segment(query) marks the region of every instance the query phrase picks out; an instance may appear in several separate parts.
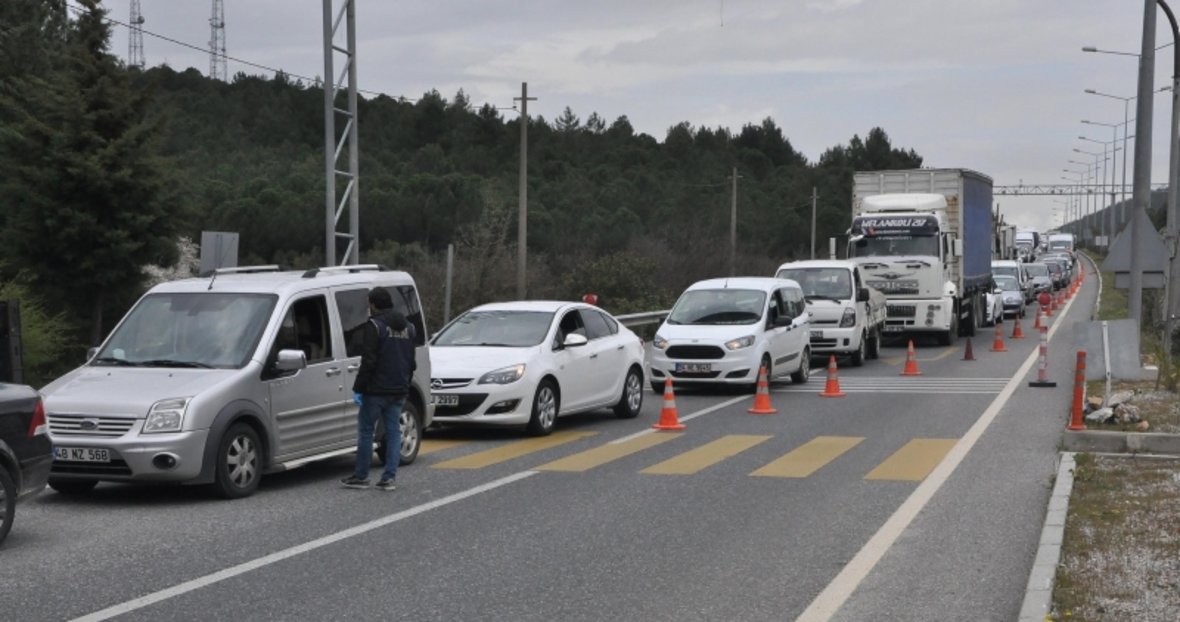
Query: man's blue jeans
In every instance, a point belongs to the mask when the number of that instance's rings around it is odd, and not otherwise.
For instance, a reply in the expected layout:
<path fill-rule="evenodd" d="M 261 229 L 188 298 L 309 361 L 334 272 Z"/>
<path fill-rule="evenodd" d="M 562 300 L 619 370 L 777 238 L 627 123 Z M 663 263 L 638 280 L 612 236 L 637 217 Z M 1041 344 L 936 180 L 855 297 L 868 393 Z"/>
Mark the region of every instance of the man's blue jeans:
<path fill-rule="evenodd" d="M 375 395 L 363 395 L 358 417 L 358 440 L 354 476 L 368 480 L 373 452 L 374 429 L 379 418 L 383 422 L 386 442 L 385 453 L 383 457 L 384 467 L 382 480 L 394 480 L 400 458 L 401 432 L 399 420 L 406 398 Z"/>

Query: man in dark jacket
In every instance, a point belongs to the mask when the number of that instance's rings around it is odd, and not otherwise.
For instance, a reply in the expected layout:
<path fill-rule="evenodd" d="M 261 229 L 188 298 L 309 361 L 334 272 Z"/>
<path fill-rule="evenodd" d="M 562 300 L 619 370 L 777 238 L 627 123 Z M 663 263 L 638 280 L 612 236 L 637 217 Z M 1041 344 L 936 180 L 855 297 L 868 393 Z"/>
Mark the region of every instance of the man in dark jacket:
<path fill-rule="evenodd" d="M 374 428 L 379 417 L 383 423 L 386 437 L 383 474 L 377 485 L 378 489 L 389 491 L 395 490 L 395 479 L 400 457 L 401 436 L 400 419 L 416 365 L 415 354 L 414 328 L 401 313 L 393 310 L 392 299 L 388 289 L 376 286 L 368 294 L 371 317 L 364 327 L 361 363 L 353 387 L 354 399 L 360 406 L 358 418 L 358 440 L 354 474 L 341 482 L 348 488 L 367 488 L 373 451 Z"/>

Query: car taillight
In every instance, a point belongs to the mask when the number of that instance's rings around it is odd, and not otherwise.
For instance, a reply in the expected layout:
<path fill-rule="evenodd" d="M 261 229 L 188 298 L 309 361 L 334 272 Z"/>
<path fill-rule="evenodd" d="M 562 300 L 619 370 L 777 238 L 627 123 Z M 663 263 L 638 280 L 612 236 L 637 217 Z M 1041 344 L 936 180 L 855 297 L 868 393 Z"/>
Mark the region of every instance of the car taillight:
<path fill-rule="evenodd" d="M 32 419 L 29 426 L 28 435 L 30 438 L 41 435 L 46 435 L 47 431 L 46 418 L 42 400 L 38 397 L 34 410 Z"/>

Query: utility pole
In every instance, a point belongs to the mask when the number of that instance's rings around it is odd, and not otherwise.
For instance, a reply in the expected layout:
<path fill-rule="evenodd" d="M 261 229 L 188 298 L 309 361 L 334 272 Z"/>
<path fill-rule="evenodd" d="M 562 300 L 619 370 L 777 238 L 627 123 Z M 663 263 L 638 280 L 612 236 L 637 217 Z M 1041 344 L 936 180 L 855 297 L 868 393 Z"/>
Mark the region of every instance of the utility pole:
<path fill-rule="evenodd" d="M 817 189 L 813 186 L 812 198 L 811 229 L 811 249 L 810 258 L 814 260 L 816 257 L 816 231 L 817 209 Z"/>
<path fill-rule="evenodd" d="M 210 49 L 210 64 L 209 77 L 215 80 L 228 81 L 227 70 L 224 7 L 223 0 L 213 0 L 212 7 L 212 15 L 210 21 L 211 28 Z"/>
<path fill-rule="evenodd" d="M 513 101 L 521 101 L 520 116 L 521 138 L 519 176 L 519 194 L 517 252 L 517 298 L 521 300 L 526 298 L 527 266 L 527 129 L 529 120 L 527 110 L 528 101 L 536 101 L 535 97 L 528 97 L 527 83 L 522 82 L 521 96 Z"/>
<path fill-rule="evenodd" d="M 1144 13 L 1138 84 L 1133 200 L 1131 219 L 1130 246 L 1132 250 L 1130 260 L 1130 285 L 1128 295 L 1129 317 L 1141 324 L 1142 316 L 1142 297 L 1143 283 L 1142 264 L 1138 248 L 1145 235 L 1141 230 L 1141 225 L 1151 200 L 1150 178 L 1151 164 L 1154 62 L 1156 19 L 1156 0 L 1144 0 Z"/>
<path fill-rule="evenodd" d="M 325 121 L 325 252 L 326 266 L 359 264 L 359 136 L 357 122 L 357 61 L 355 0 L 344 0 L 339 12 L 333 17 L 333 0 L 323 0 L 324 107 Z M 337 95 L 347 79 L 347 108 L 336 107 Z M 334 55 L 338 52 L 345 56 L 345 66 L 337 79 L 334 67 Z M 337 165 L 344 147 L 348 147 L 348 170 L 341 170 Z M 336 35 L 343 20 L 346 32 L 345 44 L 335 43 Z M 338 113 L 348 121 L 337 139 L 336 117 Z M 337 258 L 337 237 L 348 241 L 342 258 Z M 348 208 L 347 233 L 338 230 L 346 204 Z M 337 176 L 344 178 L 347 182 L 341 197 L 337 199 Z"/>
<path fill-rule="evenodd" d="M 740 177 L 737 172 L 736 166 L 732 170 L 732 176 L 731 209 L 729 263 L 729 276 L 736 276 L 736 231 L 737 209 L 737 182 Z"/>
<path fill-rule="evenodd" d="M 145 20 L 142 14 L 140 0 L 131 0 L 130 7 L 130 15 L 129 24 L 130 26 L 128 67 L 144 70 L 146 65 L 143 47 L 143 33 L 142 26 Z"/>
<path fill-rule="evenodd" d="M 1174 49 L 1172 91 L 1172 116 L 1169 137 L 1170 148 L 1169 179 L 1167 198 L 1166 240 L 1169 255 L 1166 288 L 1165 322 L 1166 334 L 1163 342 L 1166 354 L 1169 358 L 1174 350 L 1174 323 L 1177 315 L 1180 311 L 1180 254 L 1177 247 L 1180 230 L 1180 211 L 1177 206 L 1180 180 L 1180 91 L 1180 49 Z M 1168 17 L 1173 34 L 1174 48 L 1176 44 L 1180 44 L 1180 28 L 1172 11 L 1166 2 L 1159 0 L 1159 4 Z"/>

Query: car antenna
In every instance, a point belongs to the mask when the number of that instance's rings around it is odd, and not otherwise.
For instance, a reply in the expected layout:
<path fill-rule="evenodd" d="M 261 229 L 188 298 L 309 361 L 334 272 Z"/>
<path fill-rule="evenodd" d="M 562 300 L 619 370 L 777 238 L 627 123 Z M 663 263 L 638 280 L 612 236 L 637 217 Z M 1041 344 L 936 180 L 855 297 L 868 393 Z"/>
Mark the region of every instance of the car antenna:
<path fill-rule="evenodd" d="M 211 290 L 214 282 L 218 273 L 218 271 L 213 269 L 212 274 L 212 275 L 210 279 L 210 282 L 207 288 L 207 292 Z"/>

